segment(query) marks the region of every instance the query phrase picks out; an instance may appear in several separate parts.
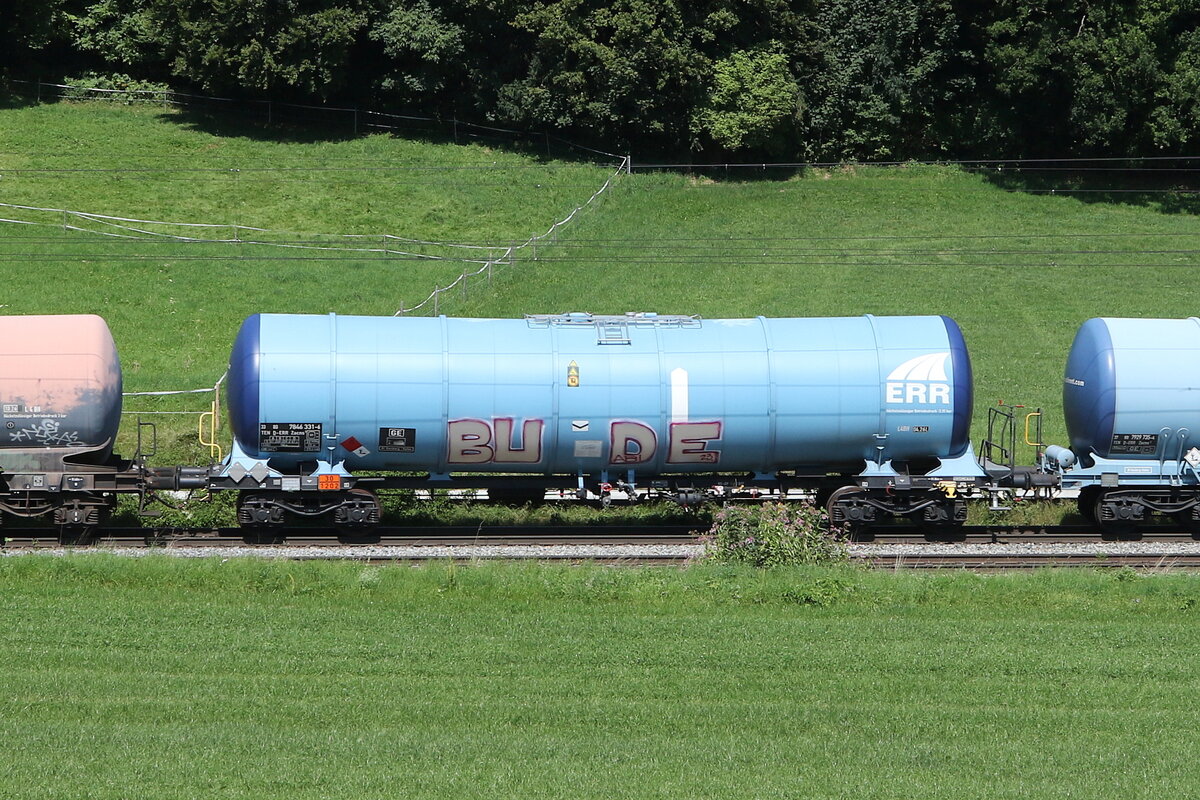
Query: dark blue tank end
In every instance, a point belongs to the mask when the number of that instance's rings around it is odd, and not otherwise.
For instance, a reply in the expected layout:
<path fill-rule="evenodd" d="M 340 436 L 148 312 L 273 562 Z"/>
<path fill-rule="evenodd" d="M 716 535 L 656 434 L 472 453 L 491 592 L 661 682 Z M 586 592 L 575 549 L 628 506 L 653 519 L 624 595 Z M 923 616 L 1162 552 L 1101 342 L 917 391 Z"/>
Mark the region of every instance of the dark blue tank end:
<path fill-rule="evenodd" d="M 946 329 L 950 349 L 953 380 L 953 421 L 950 448 L 950 457 L 956 457 L 962 455 L 970 445 L 970 429 L 973 410 L 973 376 L 970 358 L 961 330 L 956 322 L 948 316 L 942 316 Z"/>
<path fill-rule="evenodd" d="M 261 316 L 256 314 L 247 318 L 242 325 L 236 338 L 230 357 L 227 391 L 231 424 L 235 440 L 248 452 L 256 452 L 259 445 L 259 401 Z"/>
<path fill-rule="evenodd" d="M 1085 458 L 1093 451 L 1102 457 L 1107 457 L 1111 443 L 1115 423 L 1116 401 L 1116 377 L 1113 344 L 1107 323 L 1102 319 L 1097 318 L 1086 321 L 1077 333 L 1067 359 L 1063 390 L 1063 405 L 1065 422 L 1072 446 L 1079 458 Z"/>

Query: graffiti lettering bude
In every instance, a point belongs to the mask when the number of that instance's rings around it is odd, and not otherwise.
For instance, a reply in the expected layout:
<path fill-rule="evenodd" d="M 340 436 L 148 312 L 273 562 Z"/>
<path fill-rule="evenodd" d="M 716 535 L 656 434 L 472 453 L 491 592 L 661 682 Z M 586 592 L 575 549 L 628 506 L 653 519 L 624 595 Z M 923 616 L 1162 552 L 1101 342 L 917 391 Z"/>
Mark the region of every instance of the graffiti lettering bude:
<path fill-rule="evenodd" d="M 543 460 L 545 421 L 540 419 L 526 419 L 519 422 L 510 416 L 488 420 L 468 418 L 448 421 L 447 434 L 447 463 L 453 465 L 490 464 L 537 464 Z M 722 423 L 718 421 L 689 422 L 670 423 L 666 445 L 666 464 L 692 464 L 715 465 L 720 463 L 721 452 Z M 609 423 L 608 456 L 607 463 L 616 466 L 630 467 L 654 462 L 660 451 L 659 433 L 651 426 L 636 420 L 614 420 Z"/>

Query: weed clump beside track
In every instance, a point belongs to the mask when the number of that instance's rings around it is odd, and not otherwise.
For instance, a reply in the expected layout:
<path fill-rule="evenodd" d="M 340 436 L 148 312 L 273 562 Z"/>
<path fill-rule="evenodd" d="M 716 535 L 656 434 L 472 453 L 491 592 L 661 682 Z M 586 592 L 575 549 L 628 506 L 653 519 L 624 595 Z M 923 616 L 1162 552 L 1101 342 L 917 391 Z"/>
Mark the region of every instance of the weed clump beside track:
<path fill-rule="evenodd" d="M 793 565 L 826 565 L 846 562 L 850 558 L 844 539 L 836 529 L 831 530 L 827 514 L 810 503 L 802 501 L 787 504 L 770 502 L 759 505 L 726 505 L 714 513 L 711 528 L 700 539 L 709 545 L 708 558 L 715 563 L 748 565 L 756 567 L 773 567 Z"/>

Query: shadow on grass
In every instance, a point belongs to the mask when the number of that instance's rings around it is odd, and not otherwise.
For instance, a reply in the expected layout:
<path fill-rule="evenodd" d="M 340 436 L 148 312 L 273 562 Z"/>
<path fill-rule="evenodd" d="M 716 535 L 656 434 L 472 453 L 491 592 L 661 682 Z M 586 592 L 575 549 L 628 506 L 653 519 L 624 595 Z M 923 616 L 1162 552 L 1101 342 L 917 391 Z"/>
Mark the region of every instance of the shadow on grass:
<path fill-rule="evenodd" d="M 566 141 L 546 134 L 487 130 L 467 123 L 400 115 L 388 115 L 349 108 L 313 106 L 249 100 L 232 102 L 200 98 L 187 98 L 187 105 L 176 105 L 173 111 L 162 115 L 163 120 L 182 127 L 216 136 L 245 138 L 256 141 L 291 144 L 310 144 L 347 142 L 373 134 L 384 134 L 400 139 L 427 144 L 448 145 L 478 145 L 546 162 L 551 161 L 592 162 L 596 158 Z"/>
<path fill-rule="evenodd" d="M 962 171 L 979 175 L 987 184 L 1011 192 L 1070 197 L 1084 203 L 1143 207 L 1164 214 L 1200 215 L 1200 173 L 1187 161 L 1114 162 L 1121 165 L 1077 168 L 1072 166 L 984 167 L 962 165 Z M 742 163 L 662 166 L 634 163 L 636 172 L 666 171 L 686 175 L 701 183 L 735 183 L 780 182 L 812 174 L 880 168 L 903 169 L 903 165 L 882 167 L 850 163 L 843 166 L 759 165 Z"/>
<path fill-rule="evenodd" d="M 0 88 L 0 110 L 7 110 L 29 108 L 40 104 L 35 97 L 28 97 L 21 94 L 10 91 L 7 89 Z"/>
<path fill-rule="evenodd" d="M 1082 203 L 1137 206 L 1157 211 L 1163 214 L 1200 214 L 1200 175 L 1187 166 L 1188 162 L 1181 160 L 1174 170 L 1170 161 L 1144 165 L 1133 162 L 1120 162 L 1122 166 L 1075 169 L 1068 167 L 1032 167 L 998 170 L 993 168 L 968 170 L 979 173 L 990 184 L 1007 191 L 1070 197 Z"/>
<path fill-rule="evenodd" d="M 782 182 L 808 174 L 812 170 L 805 166 L 761 164 L 707 164 L 690 166 L 685 164 L 669 164 L 665 162 L 639 162 L 635 160 L 632 168 L 635 173 L 646 174 L 659 172 L 686 176 L 697 183 L 708 184 L 736 184 L 770 182 Z"/>
<path fill-rule="evenodd" d="M 979 175 L 987 184 L 1011 192 L 1070 197 L 1084 203 L 1143 207 L 1165 214 L 1200 214 L 1200 173 L 1186 161 L 1174 162 L 1115 162 L 1122 166 L 1083 167 L 1053 166 L 1005 167 L 961 165 L 963 172 Z M 667 172 L 688 176 L 697 183 L 733 183 L 779 182 L 815 174 L 877 169 L 904 169 L 906 165 L 880 165 L 848 163 L 840 166 L 775 165 L 742 163 L 689 165 L 635 162 L 633 170 L 640 173 Z"/>
<path fill-rule="evenodd" d="M 382 113 L 347 107 L 247 99 L 222 99 L 179 92 L 173 96 L 170 112 L 164 110 L 160 117 L 163 121 L 192 130 L 217 136 L 243 138 L 255 141 L 288 144 L 312 144 L 345 142 L 373 134 L 383 134 L 410 141 L 429 144 L 477 145 L 534 159 L 540 162 L 558 161 L 589 163 L 608 159 L 605 155 L 554 134 L 508 130 L 448 119 L 429 118 L 428 113 Z M 50 94 L 39 95 L 24 81 L 0 87 L 0 108 L 24 108 L 69 99 L 83 103 L 79 98 L 63 98 Z"/>

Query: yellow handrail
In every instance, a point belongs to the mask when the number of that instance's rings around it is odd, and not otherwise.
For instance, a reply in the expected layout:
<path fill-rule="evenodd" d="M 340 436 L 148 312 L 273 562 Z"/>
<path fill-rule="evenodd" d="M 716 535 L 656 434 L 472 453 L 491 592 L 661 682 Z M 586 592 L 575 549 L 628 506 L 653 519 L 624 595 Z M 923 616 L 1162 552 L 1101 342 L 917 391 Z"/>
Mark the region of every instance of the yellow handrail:
<path fill-rule="evenodd" d="M 219 414 L 217 400 L 213 399 L 210 410 L 200 414 L 198 424 L 198 438 L 200 445 L 210 448 L 210 456 L 217 460 L 221 459 L 223 455 L 223 450 L 216 440 L 216 434 L 219 424 Z M 206 418 L 208 423 L 206 427 Z"/>
<path fill-rule="evenodd" d="M 1040 411 L 1028 413 L 1025 418 L 1025 432 L 1024 434 L 1025 444 L 1034 447 L 1039 447 L 1044 446 L 1042 442 L 1031 441 L 1030 436 L 1030 425 L 1032 417 L 1041 417 L 1042 415 Z"/>

